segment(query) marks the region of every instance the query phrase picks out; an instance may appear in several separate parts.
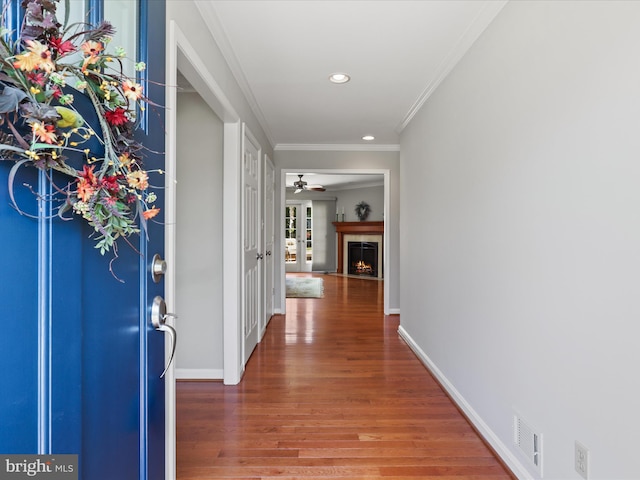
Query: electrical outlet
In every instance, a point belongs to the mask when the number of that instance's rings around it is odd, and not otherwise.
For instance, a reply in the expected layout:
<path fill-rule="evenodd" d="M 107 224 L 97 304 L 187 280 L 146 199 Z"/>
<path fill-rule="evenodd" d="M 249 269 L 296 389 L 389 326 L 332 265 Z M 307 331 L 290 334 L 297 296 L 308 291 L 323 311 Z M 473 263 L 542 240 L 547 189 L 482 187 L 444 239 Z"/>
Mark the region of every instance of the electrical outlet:
<path fill-rule="evenodd" d="M 575 469 L 583 478 L 588 480 L 589 460 L 589 452 L 587 448 L 583 445 L 576 441 L 575 444 Z"/>

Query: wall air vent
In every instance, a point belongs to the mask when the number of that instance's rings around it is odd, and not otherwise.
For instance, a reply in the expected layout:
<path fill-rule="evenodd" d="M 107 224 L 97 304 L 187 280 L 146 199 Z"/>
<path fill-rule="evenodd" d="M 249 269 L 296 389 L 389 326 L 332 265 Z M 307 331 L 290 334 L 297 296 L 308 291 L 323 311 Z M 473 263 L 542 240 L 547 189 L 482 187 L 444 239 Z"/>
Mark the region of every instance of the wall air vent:
<path fill-rule="evenodd" d="M 538 433 L 529 425 L 516 414 L 514 417 L 514 443 L 532 464 L 542 479 L 542 435 Z"/>

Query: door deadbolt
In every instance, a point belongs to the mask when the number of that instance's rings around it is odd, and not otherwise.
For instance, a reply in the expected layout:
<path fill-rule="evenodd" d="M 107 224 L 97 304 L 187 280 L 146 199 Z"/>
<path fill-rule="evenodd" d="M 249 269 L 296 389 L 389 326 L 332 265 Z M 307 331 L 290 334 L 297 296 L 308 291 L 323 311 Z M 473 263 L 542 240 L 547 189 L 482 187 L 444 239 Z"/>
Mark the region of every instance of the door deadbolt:
<path fill-rule="evenodd" d="M 166 261 L 161 258 L 159 254 L 155 254 L 152 259 L 151 268 L 152 278 L 155 283 L 159 283 L 161 279 L 165 274 L 167 269 L 167 265 Z"/>

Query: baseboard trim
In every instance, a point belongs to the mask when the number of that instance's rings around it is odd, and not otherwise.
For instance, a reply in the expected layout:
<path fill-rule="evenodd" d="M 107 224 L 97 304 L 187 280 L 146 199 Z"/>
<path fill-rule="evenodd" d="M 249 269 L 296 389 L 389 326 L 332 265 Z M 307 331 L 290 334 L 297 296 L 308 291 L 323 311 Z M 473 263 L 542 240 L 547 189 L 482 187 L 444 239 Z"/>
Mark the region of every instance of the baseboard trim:
<path fill-rule="evenodd" d="M 433 375 L 467 419 L 471 423 L 478 433 L 500 458 L 505 465 L 518 479 L 527 480 L 534 479 L 524 466 L 491 429 L 436 365 L 417 344 L 404 328 L 400 326 L 397 331 L 400 336 L 429 371 Z"/>
<path fill-rule="evenodd" d="M 188 379 L 189 380 L 223 380 L 223 369 L 191 369 L 175 368 L 175 378 L 182 380 Z"/>
<path fill-rule="evenodd" d="M 400 308 L 389 308 L 388 313 L 388 315 L 400 315 Z"/>

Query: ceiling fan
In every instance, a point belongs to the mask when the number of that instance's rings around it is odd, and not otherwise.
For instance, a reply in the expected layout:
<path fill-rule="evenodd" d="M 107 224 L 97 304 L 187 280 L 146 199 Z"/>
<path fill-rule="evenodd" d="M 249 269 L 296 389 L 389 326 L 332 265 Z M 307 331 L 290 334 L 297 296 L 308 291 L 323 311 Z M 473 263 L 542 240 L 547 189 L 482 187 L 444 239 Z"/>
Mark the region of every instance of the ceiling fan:
<path fill-rule="evenodd" d="M 308 185 L 307 182 L 302 180 L 303 174 L 298 174 L 299 180 L 294 182 L 293 185 L 296 189 L 294 193 L 299 193 L 303 191 L 303 190 L 316 191 L 324 192 L 326 189 L 321 185 Z"/>

